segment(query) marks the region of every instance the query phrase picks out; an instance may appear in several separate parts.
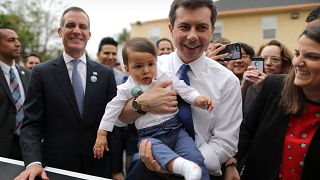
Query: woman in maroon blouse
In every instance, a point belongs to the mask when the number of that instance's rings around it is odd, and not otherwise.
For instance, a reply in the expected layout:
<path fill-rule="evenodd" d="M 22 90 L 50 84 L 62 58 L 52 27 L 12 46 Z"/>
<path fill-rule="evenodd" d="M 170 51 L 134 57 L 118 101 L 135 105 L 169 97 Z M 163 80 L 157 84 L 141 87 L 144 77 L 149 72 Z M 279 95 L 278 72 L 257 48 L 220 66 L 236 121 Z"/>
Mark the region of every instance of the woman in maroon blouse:
<path fill-rule="evenodd" d="M 287 76 L 279 75 L 268 77 L 263 84 L 261 90 L 241 126 L 237 155 L 226 163 L 226 179 L 234 178 L 235 179 L 239 178 L 239 174 L 235 167 L 235 163 L 245 160 L 245 166 L 240 168 L 241 179 L 259 180 L 288 179 L 292 180 L 301 179 L 320 179 L 320 131 L 319 127 L 320 117 L 320 26 L 316 26 L 305 30 L 300 36 L 297 48 L 292 62 L 294 67 Z"/>

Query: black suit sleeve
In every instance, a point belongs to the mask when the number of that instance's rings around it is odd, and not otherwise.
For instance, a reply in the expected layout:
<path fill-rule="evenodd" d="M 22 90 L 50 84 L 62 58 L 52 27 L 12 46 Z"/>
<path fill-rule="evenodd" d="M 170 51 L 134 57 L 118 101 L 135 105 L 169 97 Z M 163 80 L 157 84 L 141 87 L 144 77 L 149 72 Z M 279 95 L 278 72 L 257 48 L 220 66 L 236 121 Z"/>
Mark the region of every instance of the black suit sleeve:
<path fill-rule="evenodd" d="M 267 110 L 271 108 L 278 108 L 276 107 L 268 107 L 267 105 L 270 100 L 270 99 L 274 99 L 276 98 L 276 94 L 279 94 L 282 88 L 281 89 L 282 86 L 283 76 L 276 76 L 274 77 L 270 77 L 266 78 L 259 93 L 251 106 L 249 111 L 246 117 L 241 124 L 240 129 L 238 148 L 238 152 L 235 157 L 240 162 L 241 162 L 250 149 L 252 142 L 254 139 L 256 135 L 257 130 L 258 130 L 266 110 Z"/>
<path fill-rule="evenodd" d="M 44 113 L 44 105 L 45 107 L 44 98 L 44 91 L 42 87 L 40 74 L 37 68 L 35 67 L 31 74 L 29 85 L 27 92 L 28 92 L 24 103 L 25 118 L 22 125 L 21 130 L 20 142 L 21 144 L 24 160 L 26 166 L 31 163 L 37 161 L 42 162 L 41 147 L 41 140 L 43 139 L 44 121 L 43 115 Z"/>

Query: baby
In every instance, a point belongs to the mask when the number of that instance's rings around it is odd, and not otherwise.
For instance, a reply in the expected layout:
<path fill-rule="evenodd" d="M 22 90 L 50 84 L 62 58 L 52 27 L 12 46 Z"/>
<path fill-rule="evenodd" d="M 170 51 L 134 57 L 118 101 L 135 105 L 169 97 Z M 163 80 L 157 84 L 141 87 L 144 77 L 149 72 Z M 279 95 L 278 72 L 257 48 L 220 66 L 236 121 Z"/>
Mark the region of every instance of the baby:
<path fill-rule="evenodd" d="M 172 80 L 172 85 L 167 88 L 176 90 L 182 99 L 191 104 L 200 108 L 207 109 L 210 113 L 213 108 L 213 104 L 210 98 L 205 96 L 201 96 L 195 89 L 187 85 L 184 81 L 180 80 L 172 73 L 164 72 L 157 68 L 157 52 L 155 46 L 148 40 L 144 38 L 135 38 L 126 42 L 122 53 L 126 71 L 130 75 L 128 79 L 125 83 L 118 86 L 117 96 L 111 101 L 107 105 L 98 130 L 96 142 L 93 149 L 95 158 L 101 158 L 105 150 L 108 150 L 107 143 L 107 131 L 111 132 L 127 101 L 134 97 L 134 100 L 132 105 L 136 112 L 143 115 L 134 121 L 138 130 L 139 142 L 144 139 L 148 139 L 152 144 L 152 153 L 154 157 L 159 163 L 164 170 L 184 176 L 186 180 L 206 179 L 210 179 L 206 168 L 204 164 L 204 159 L 200 152 L 197 148 L 193 140 L 187 133 L 177 116 L 178 111 L 173 113 L 165 114 L 154 114 L 150 112 L 144 112 L 139 106 L 141 105 L 134 96 L 138 96 L 140 92 L 145 92 L 151 87 L 163 81 Z M 143 90 L 137 92 L 137 87 Z"/>

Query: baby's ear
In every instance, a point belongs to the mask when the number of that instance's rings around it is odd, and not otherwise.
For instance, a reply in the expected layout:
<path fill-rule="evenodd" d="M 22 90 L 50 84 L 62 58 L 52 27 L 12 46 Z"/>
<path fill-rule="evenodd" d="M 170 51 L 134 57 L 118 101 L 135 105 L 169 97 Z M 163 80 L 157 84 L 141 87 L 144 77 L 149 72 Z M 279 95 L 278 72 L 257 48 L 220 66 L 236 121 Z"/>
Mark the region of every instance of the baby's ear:
<path fill-rule="evenodd" d="M 129 72 L 129 69 L 127 65 L 124 65 L 124 68 L 126 72 Z"/>

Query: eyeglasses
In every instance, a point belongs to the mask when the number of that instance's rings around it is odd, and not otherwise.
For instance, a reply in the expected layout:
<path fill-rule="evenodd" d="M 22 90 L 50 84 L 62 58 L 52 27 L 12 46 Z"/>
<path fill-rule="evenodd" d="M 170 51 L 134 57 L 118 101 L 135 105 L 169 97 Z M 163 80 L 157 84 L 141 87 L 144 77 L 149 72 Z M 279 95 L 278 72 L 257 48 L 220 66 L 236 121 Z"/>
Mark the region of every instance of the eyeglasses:
<path fill-rule="evenodd" d="M 281 61 L 281 57 L 277 56 L 263 56 L 262 58 L 263 58 L 265 63 L 266 62 L 267 62 L 269 58 L 271 63 L 272 64 L 280 64 L 282 60 Z"/>

